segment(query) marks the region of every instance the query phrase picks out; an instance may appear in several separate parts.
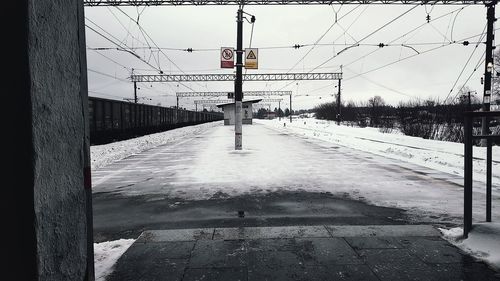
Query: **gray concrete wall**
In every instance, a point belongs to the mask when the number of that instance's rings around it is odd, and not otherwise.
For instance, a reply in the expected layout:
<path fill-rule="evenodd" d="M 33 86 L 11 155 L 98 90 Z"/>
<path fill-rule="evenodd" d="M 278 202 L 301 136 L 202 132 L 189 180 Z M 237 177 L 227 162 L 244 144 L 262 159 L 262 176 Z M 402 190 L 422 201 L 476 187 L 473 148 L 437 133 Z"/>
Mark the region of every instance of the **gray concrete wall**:
<path fill-rule="evenodd" d="M 30 93 L 32 105 L 32 132 L 34 171 L 34 206 L 38 280 L 84 280 L 87 269 L 87 221 L 86 212 L 87 200 L 84 185 L 84 171 L 88 149 L 85 122 L 86 110 L 86 73 L 81 77 L 81 69 L 86 69 L 85 56 L 80 54 L 82 35 L 78 28 L 83 22 L 83 7 L 80 0 L 28 0 L 28 45 L 29 68 L 31 88 Z"/>

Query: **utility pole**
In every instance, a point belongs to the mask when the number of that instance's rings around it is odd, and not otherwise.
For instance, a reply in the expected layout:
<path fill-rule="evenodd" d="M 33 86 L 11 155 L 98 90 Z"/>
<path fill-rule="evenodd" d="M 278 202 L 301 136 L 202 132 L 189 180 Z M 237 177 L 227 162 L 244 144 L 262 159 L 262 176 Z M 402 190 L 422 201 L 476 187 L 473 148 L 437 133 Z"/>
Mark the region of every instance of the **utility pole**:
<path fill-rule="evenodd" d="M 484 75 L 484 92 L 482 108 L 483 111 L 490 111 L 491 89 L 491 80 L 493 68 L 493 46 L 494 32 L 493 27 L 496 20 L 495 15 L 495 7 L 496 1 L 487 4 L 487 24 L 486 47 L 485 72 Z M 482 117 L 482 126 L 481 135 L 487 135 L 489 130 L 489 121 L 486 117 Z M 487 142 L 486 138 L 481 140 L 482 146 L 487 146 Z"/>
<path fill-rule="evenodd" d="M 485 74 L 483 103 L 482 107 L 483 111 L 490 111 L 491 91 L 493 64 L 493 54 L 494 46 L 493 48 L 494 32 L 493 27 L 496 20 L 495 15 L 495 6 L 497 2 L 496 0 L 487 5 L 487 25 L 486 48 L 485 70 Z M 491 187 L 492 165 L 492 145 L 491 140 L 486 139 L 482 139 L 481 145 L 487 147 L 486 156 L 486 211 L 487 209 L 486 218 L 486 222 L 491 222 Z M 482 126 L 481 135 L 489 135 L 489 119 L 486 117 L 482 117 Z"/>
<path fill-rule="evenodd" d="M 281 121 L 281 110 L 280 103 L 281 103 L 279 100 L 278 104 L 279 102 L 278 113 L 279 121 Z"/>
<path fill-rule="evenodd" d="M 234 89 L 235 97 L 235 150 L 242 150 L 242 65 L 243 67 L 242 58 L 243 52 L 242 48 L 243 42 L 243 0 L 237 12 L 237 38 L 236 61 L 236 68 L 235 91 Z"/>
<path fill-rule="evenodd" d="M 177 123 L 179 119 L 179 117 L 178 119 L 179 113 L 179 96 L 177 96 L 176 99 L 177 100 L 176 104 L 175 119 Z"/>
<path fill-rule="evenodd" d="M 138 82 L 134 82 L 134 102 L 136 103 L 138 102 L 137 95 L 137 85 L 136 83 Z"/>
<path fill-rule="evenodd" d="M 466 111 L 470 111 L 468 112 L 472 111 L 471 102 L 471 93 L 472 92 L 468 91 L 468 110 Z"/>
<path fill-rule="evenodd" d="M 289 114 L 290 118 L 290 123 L 292 123 L 292 95 L 290 92 L 290 110 Z"/>
<path fill-rule="evenodd" d="M 341 79 L 339 79 L 338 82 L 338 87 L 337 104 L 337 125 L 340 125 L 341 117 Z M 342 64 L 340 67 L 342 74 Z"/>

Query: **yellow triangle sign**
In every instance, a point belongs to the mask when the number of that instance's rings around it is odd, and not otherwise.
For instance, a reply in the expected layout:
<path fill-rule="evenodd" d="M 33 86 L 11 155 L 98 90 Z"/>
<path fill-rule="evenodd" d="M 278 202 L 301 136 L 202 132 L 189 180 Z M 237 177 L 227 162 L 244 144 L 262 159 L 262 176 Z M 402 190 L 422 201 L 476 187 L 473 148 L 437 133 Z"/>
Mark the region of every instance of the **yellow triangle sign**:
<path fill-rule="evenodd" d="M 256 57 L 252 49 L 247 56 L 247 59 L 256 59 Z"/>

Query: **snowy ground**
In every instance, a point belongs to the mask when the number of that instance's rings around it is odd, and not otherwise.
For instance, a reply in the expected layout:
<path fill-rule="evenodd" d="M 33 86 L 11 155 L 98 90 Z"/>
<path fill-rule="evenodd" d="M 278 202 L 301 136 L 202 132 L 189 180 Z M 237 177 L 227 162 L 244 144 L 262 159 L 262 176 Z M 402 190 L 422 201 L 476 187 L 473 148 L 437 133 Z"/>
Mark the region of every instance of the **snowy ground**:
<path fill-rule="evenodd" d="M 210 198 L 219 195 L 228 196 L 285 190 L 304 190 L 328 192 L 366 201 L 375 205 L 402 208 L 409 212 L 440 223 L 453 222 L 463 214 L 463 192 L 460 187 L 463 164 L 463 144 L 429 140 L 395 134 L 384 134 L 375 129 L 337 126 L 331 122 L 308 119 L 297 119 L 291 124 L 284 120 L 256 120 L 256 125 L 244 127 L 243 151 L 234 151 L 234 127 L 222 126 L 222 122 L 218 122 L 183 128 L 111 144 L 91 147 L 94 192 L 114 192 L 129 196 L 145 193 L 193 200 Z M 499 161 L 500 151 L 496 146 L 493 151 L 494 216 L 493 221 L 499 221 L 500 215 L 495 209 L 500 195 Z M 475 183 L 474 218 L 484 218 L 484 186 Z M 484 148 L 475 148 L 474 172 L 476 181 L 484 181 Z M 467 243 L 471 253 L 489 259 L 492 255 L 485 255 L 477 243 Z M 444 234 L 451 237 L 458 230 L 452 229 Z M 415 171 L 422 173 L 415 177 Z M 450 174 L 445 177 L 442 172 Z"/>
<path fill-rule="evenodd" d="M 176 142 L 187 137 L 191 137 L 210 128 L 222 125 L 222 121 L 206 123 L 194 126 L 189 126 L 154 134 L 152 134 L 128 140 L 102 145 L 91 146 L 91 162 L 92 170 L 103 167 L 109 164 L 130 156 L 137 154 L 149 149 L 162 145 Z"/>
<path fill-rule="evenodd" d="M 443 234 L 444 238 L 464 251 L 481 260 L 485 261 L 497 270 L 500 270 L 500 223 L 477 223 L 469 234 L 467 239 L 462 239 L 463 232 L 463 228 L 440 229 Z"/>
<path fill-rule="evenodd" d="M 256 120 L 256 122 L 271 126 L 280 130 L 302 136 L 314 138 L 352 148 L 419 165 L 447 173 L 463 177 L 463 165 L 464 145 L 460 143 L 432 140 L 428 140 L 417 137 L 406 136 L 400 133 L 382 133 L 376 128 L 361 128 L 345 126 L 337 126 L 335 122 L 310 118 L 299 118 L 290 123 L 288 118 L 280 120 L 276 119 L 272 120 Z M 474 147 L 474 181 L 486 182 L 486 147 Z M 492 182 L 498 192 L 500 187 L 500 146 L 493 147 Z M 484 187 L 475 191 L 484 191 Z"/>
<path fill-rule="evenodd" d="M 94 251 L 95 273 L 95 277 L 96 281 L 104 281 L 109 274 L 113 271 L 113 267 L 116 262 L 120 257 L 135 241 L 135 239 L 121 239 L 114 241 L 110 241 L 99 243 L 94 243 Z"/>

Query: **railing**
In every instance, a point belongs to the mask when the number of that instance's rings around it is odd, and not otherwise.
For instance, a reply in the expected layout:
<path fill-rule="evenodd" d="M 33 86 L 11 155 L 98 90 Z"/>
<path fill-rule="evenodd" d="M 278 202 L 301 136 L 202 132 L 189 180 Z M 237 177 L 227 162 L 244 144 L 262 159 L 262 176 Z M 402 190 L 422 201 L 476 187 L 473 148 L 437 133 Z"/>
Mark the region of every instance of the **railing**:
<path fill-rule="evenodd" d="M 464 231 L 463 235 L 465 239 L 472 228 L 472 223 L 473 171 L 473 145 L 475 139 L 486 139 L 487 145 L 487 149 L 486 160 L 487 164 L 486 175 L 486 221 L 491 223 L 491 190 L 492 168 L 492 145 L 493 141 L 500 140 L 500 135 L 473 135 L 473 119 L 480 118 L 486 118 L 486 120 L 496 117 L 500 117 L 500 111 L 486 111 L 482 112 L 466 112 L 464 120 L 464 139 L 465 137 L 464 145 Z"/>

